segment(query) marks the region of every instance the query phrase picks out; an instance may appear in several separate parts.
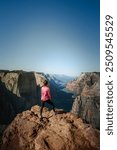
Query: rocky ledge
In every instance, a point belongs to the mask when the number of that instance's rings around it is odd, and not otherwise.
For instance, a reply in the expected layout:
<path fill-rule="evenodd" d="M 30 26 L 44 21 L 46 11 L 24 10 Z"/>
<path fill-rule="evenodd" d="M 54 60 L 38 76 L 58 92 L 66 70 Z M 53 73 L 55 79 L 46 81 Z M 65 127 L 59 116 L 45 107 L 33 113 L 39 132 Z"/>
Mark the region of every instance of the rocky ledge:
<path fill-rule="evenodd" d="M 2 139 L 2 143 L 1 150 L 99 150 L 99 130 L 92 128 L 92 126 L 83 122 L 82 119 L 71 113 L 65 113 L 65 112 L 61 110 L 57 110 L 58 114 L 56 115 L 53 114 L 53 111 L 48 111 L 48 109 L 44 107 L 44 117 L 43 121 L 39 121 L 39 113 L 40 107 L 36 105 L 31 108 L 31 110 L 24 111 L 23 113 L 18 114 L 12 122 L 7 128 L 4 132 Z"/>

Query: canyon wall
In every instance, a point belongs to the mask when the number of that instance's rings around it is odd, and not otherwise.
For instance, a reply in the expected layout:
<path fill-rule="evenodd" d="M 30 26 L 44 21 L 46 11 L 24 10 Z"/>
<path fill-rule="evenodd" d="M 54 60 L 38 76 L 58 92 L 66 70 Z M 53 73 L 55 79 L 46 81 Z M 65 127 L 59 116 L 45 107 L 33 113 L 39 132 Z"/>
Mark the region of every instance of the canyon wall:
<path fill-rule="evenodd" d="M 72 81 L 67 84 L 67 88 L 73 92 L 74 92 L 75 96 L 75 99 L 72 108 L 71 112 L 79 116 L 84 120 L 89 123 L 91 123 L 94 127 L 99 128 L 100 128 L 100 73 L 98 72 L 87 72 L 85 73 L 81 73 L 79 77 Z"/>

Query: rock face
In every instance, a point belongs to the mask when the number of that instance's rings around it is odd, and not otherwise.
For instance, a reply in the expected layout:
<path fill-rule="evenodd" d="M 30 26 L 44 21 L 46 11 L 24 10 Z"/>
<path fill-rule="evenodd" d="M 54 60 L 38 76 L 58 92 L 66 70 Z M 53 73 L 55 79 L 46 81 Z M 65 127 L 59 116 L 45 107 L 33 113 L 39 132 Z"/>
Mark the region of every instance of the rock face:
<path fill-rule="evenodd" d="M 0 72 L 0 76 L 1 80 L 5 85 L 6 88 L 14 94 L 15 94 L 19 97 L 27 98 L 28 100 L 32 99 L 31 100 L 35 98 L 36 96 L 37 98 L 37 91 L 36 93 L 37 84 L 40 85 L 42 85 L 42 83 L 45 79 L 45 77 L 43 75 L 32 72 L 18 71 L 2 71 L 4 72 Z"/>
<path fill-rule="evenodd" d="M 32 106 L 37 104 L 40 105 L 40 88 L 45 80 L 48 79 L 49 81 L 51 92 L 52 98 L 54 102 L 55 100 L 55 106 L 58 108 L 62 107 L 63 108 L 67 111 L 69 111 L 71 108 L 72 103 L 71 98 L 72 100 L 72 95 L 71 93 L 67 93 L 61 90 L 54 80 L 56 79 L 54 77 L 54 79 L 50 76 L 43 73 L 28 72 L 22 71 L 8 71 L 2 70 L 4 71 L 0 71 L 0 124 L 6 124 L 8 123 L 14 118 L 16 114 L 21 112 L 32 107 Z"/>
<path fill-rule="evenodd" d="M 11 71 L 0 71 L 0 123 L 6 124 L 10 122 L 15 116 L 18 113 L 25 110 L 38 103 L 39 99 L 39 89 L 36 88 L 38 87 L 37 84 L 40 86 L 45 79 L 41 74 L 37 74 L 33 72 L 15 71 L 9 72 Z"/>
<path fill-rule="evenodd" d="M 2 140 L 1 150 L 99 150 L 99 132 L 98 130 L 91 127 L 91 125 L 83 123 L 82 119 L 79 118 L 71 113 L 64 113 L 64 111 L 62 111 L 58 110 L 58 114 L 54 116 L 52 111 L 48 111 L 45 107 L 44 110 L 43 115 L 45 118 L 40 123 L 38 115 L 39 113 L 40 107 L 35 105 L 35 106 L 31 108 L 31 110 L 24 111 L 23 113 L 17 115 L 17 116 L 4 132 Z"/>
<path fill-rule="evenodd" d="M 81 118 L 87 122 L 92 124 L 94 126 L 92 127 L 100 128 L 100 73 L 94 72 L 90 72 L 92 73 L 83 73 L 77 78 L 71 82 L 67 84 L 67 88 L 75 93 L 75 95 L 77 95 L 74 101 L 72 108 L 72 113 L 79 115 Z"/>
<path fill-rule="evenodd" d="M 2 135 L 4 131 L 7 126 L 5 125 L 0 125 L 0 148 L 2 144 Z"/>

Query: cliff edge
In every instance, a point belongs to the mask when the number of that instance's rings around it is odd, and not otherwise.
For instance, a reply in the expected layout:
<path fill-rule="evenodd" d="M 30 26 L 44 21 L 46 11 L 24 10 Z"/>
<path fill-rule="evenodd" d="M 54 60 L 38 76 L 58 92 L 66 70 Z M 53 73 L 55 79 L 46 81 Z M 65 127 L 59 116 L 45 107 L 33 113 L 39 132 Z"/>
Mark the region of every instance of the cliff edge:
<path fill-rule="evenodd" d="M 57 110 L 58 114 L 53 116 L 53 112 L 48 110 L 47 108 L 44 108 L 44 117 L 46 117 L 40 123 L 39 117 L 39 113 L 40 107 L 36 105 L 31 108 L 31 109 L 18 114 L 11 124 L 10 124 L 4 132 L 2 139 L 2 141 L 1 150 L 99 150 L 99 130 L 92 128 L 92 126 L 83 122 L 82 119 L 71 113 L 65 113 L 65 112 L 61 110 Z"/>

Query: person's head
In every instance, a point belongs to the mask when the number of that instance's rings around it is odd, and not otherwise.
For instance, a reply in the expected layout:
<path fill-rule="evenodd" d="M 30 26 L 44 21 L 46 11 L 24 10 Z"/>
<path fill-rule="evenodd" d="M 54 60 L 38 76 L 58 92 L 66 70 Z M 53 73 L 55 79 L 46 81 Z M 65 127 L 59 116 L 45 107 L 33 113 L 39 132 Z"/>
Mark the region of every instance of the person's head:
<path fill-rule="evenodd" d="M 48 86 L 48 81 L 46 79 L 44 82 L 45 87 L 47 84 Z"/>

